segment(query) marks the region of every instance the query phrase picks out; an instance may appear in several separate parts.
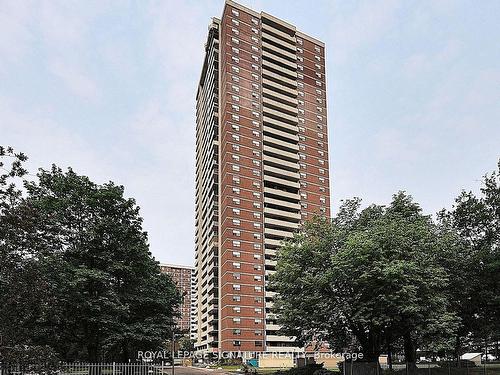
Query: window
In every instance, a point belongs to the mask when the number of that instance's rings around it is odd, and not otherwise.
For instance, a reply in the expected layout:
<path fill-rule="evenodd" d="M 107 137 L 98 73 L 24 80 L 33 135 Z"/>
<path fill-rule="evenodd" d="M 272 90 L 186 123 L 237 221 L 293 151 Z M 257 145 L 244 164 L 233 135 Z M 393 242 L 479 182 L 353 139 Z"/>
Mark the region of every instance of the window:
<path fill-rule="evenodd" d="M 253 204 L 254 208 L 260 208 L 261 205 L 259 204 L 261 203 L 255 202 Z"/>
<path fill-rule="evenodd" d="M 260 144 L 260 142 L 255 140 L 253 140 L 252 143 L 253 145 L 258 147 Z"/>
<path fill-rule="evenodd" d="M 232 52 L 236 54 L 239 54 L 239 49 L 235 47 L 232 47 Z"/>
<path fill-rule="evenodd" d="M 255 181 L 252 183 L 255 188 L 260 189 L 260 183 L 256 181 Z M 260 164 L 260 162 L 258 161 L 256 162 Z"/>
<path fill-rule="evenodd" d="M 239 73 L 239 68 L 235 66 L 232 66 L 232 70 L 237 73 Z"/>
<path fill-rule="evenodd" d="M 256 249 L 261 249 L 261 245 L 259 244 L 253 244 L 253 248 Z"/>
<path fill-rule="evenodd" d="M 262 279 L 262 277 L 258 275 L 255 275 L 254 278 L 255 281 L 261 281 Z"/>
<path fill-rule="evenodd" d="M 235 313 L 239 313 L 241 312 L 241 308 L 239 306 L 235 306 L 234 305 L 233 310 Z"/>
<path fill-rule="evenodd" d="M 260 308 L 254 308 L 255 313 L 262 313 L 262 309 Z"/>
<path fill-rule="evenodd" d="M 232 100 L 235 101 L 239 102 L 240 98 L 238 96 L 234 95 L 232 95 Z"/>
<path fill-rule="evenodd" d="M 238 237 L 241 236 L 241 231 L 239 230 L 234 230 L 232 231 L 233 235 L 238 236 Z"/>
<path fill-rule="evenodd" d="M 262 345 L 262 341 L 255 341 L 255 346 L 257 346 L 261 347 Z"/>
<path fill-rule="evenodd" d="M 240 209 L 234 208 L 232 210 L 234 214 L 239 215 L 240 213 Z M 238 190 L 239 192 L 239 189 Z"/>
<path fill-rule="evenodd" d="M 232 76 L 233 81 L 238 82 L 239 82 L 239 77 L 235 76 Z"/>
<path fill-rule="evenodd" d="M 236 176 L 233 176 L 232 181 L 233 179 L 233 183 L 238 184 L 240 184 L 240 178 Z"/>
<path fill-rule="evenodd" d="M 237 135 L 233 134 L 232 137 L 235 141 L 239 141 L 240 137 L 239 139 L 239 135 Z"/>
<path fill-rule="evenodd" d="M 252 32 L 256 34 L 258 34 L 258 30 L 256 28 L 252 28 Z"/>
<path fill-rule="evenodd" d="M 239 115 L 232 114 L 232 119 L 235 121 L 239 121 L 240 118 Z"/>
<path fill-rule="evenodd" d="M 252 171 L 253 175 L 258 176 L 260 176 L 260 171 L 258 170 L 254 170 Z M 255 196 L 255 193 L 254 194 Z"/>
<path fill-rule="evenodd" d="M 234 257 L 239 258 L 241 257 L 241 253 L 238 251 L 233 251 L 232 254 Z"/>
<path fill-rule="evenodd" d="M 259 254 L 254 254 L 254 259 L 261 259 L 261 255 Z"/>
<path fill-rule="evenodd" d="M 254 36 L 251 37 L 253 38 L 251 38 L 253 42 L 258 43 L 258 38 Z"/>
<path fill-rule="evenodd" d="M 303 40 L 300 38 L 296 38 L 296 40 L 299 45 L 303 45 Z"/>
<path fill-rule="evenodd" d="M 241 342 L 242 341 L 236 340 L 234 341 L 233 342 L 233 346 L 237 347 L 241 346 Z"/>
<path fill-rule="evenodd" d="M 240 108 L 238 105 L 233 104 L 232 107 L 233 110 L 238 112 Z"/>
<path fill-rule="evenodd" d="M 240 224 L 240 220 L 238 219 L 232 219 L 232 223 L 235 225 L 239 226 Z"/>
<path fill-rule="evenodd" d="M 233 278 L 236 280 L 240 280 L 241 278 L 241 274 L 239 273 L 233 273 Z"/>
<path fill-rule="evenodd" d="M 252 160 L 252 163 L 256 166 L 260 166 L 260 161 L 256 160 Z"/>
<path fill-rule="evenodd" d="M 315 58 L 317 61 L 321 61 L 321 60 L 320 56 L 317 56 L 316 54 Z"/>
<path fill-rule="evenodd" d="M 241 322 L 241 318 L 237 317 L 234 317 L 233 320 L 234 323 L 240 323 Z"/>
<path fill-rule="evenodd" d="M 239 329 L 233 329 L 233 335 L 241 335 L 241 330 Z"/>
<path fill-rule="evenodd" d="M 233 150 L 237 151 L 241 150 L 240 149 L 239 145 L 233 144 L 232 146 Z"/>
<path fill-rule="evenodd" d="M 233 91 L 238 92 L 239 92 L 239 87 L 234 85 L 233 84 L 232 89 Z"/>
<path fill-rule="evenodd" d="M 236 25 L 239 25 L 239 21 L 235 19 L 232 19 L 232 23 Z"/>
<path fill-rule="evenodd" d="M 240 61 L 238 57 L 234 56 L 231 57 L 231 58 L 234 62 L 239 63 L 239 61 Z"/>
<path fill-rule="evenodd" d="M 262 297 L 255 297 L 254 300 L 256 303 L 261 303 L 262 301 Z"/>
<path fill-rule="evenodd" d="M 237 284 L 233 284 L 233 290 L 241 290 L 241 285 Z"/>
<path fill-rule="evenodd" d="M 241 300 L 241 296 L 237 295 L 233 295 L 232 300 L 236 302 L 242 301 Z"/>
<path fill-rule="evenodd" d="M 259 223 L 253 223 L 253 226 L 256 228 L 260 228 L 261 226 L 261 224 Z"/>
<path fill-rule="evenodd" d="M 233 153 L 232 158 L 234 160 L 239 161 L 240 159 L 239 155 L 234 155 Z M 236 178 L 240 179 L 238 177 L 234 177 Z"/>
<path fill-rule="evenodd" d="M 236 44 L 239 44 L 239 40 L 236 38 L 231 38 L 232 42 Z"/>
<path fill-rule="evenodd" d="M 241 264 L 238 262 L 233 262 L 233 264 L 232 262 L 233 268 L 239 269 L 241 268 Z"/>
<path fill-rule="evenodd" d="M 235 35 L 239 35 L 239 31 L 237 29 L 233 28 L 232 27 L 232 31 Z"/>
<path fill-rule="evenodd" d="M 254 286 L 254 290 L 258 292 L 261 292 L 262 291 L 262 287 L 260 286 Z"/>
<path fill-rule="evenodd" d="M 257 46 L 252 45 L 252 47 L 251 47 L 253 51 L 258 52 L 259 50 Z"/>
<path fill-rule="evenodd" d="M 259 23 L 257 19 L 253 18 L 251 19 L 253 20 L 251 20 L 253 24 L 258 25 L 258 23 Z"/>
<path fill-rule="evenodd" d="M 231 11 L 234 16 L 238 17 L 239 16 L 239 12 L 235 9 L 231 9 L 233 10 Z"/>
<path fill-rule="evenodd" d="M 232 170 L 234 171 L 238 171 L 236 172 L 240 171 L 240 167 L 237 165 L 232 165 Z"/>
<path fill-rule="evenodd" d="M 256 336 L 261 336 L 262 335 L 262 331 L 260 330 L 255 330 L 254 333 Z"/>
<path fill-rule="evenodd" d="M 258 318 L 255 318 L 254 320 L 255 324 L 258 324 L 262 323 L 262 319 Z"/>
<path fill-rule="evenodd" d="M 315 46 L 315 52 L 320 52 L 320 47 L 319 46 Z"/>
<path fill-rule="evenodd" d="M 241 242 L 239 241 L 234 240 L 233 239 L 232 244 L 234 247 L 239 247 L 241 246 Z"/>
<path fill-rule="evenodd" d="M 262 266 L 258 264 L 254 264 L 254 269 L 258 271 L 260 271 L 262 268 Z"/>
<path fill-rule="evenodd" d="M 239 194 L 240 194 L 240 189 L 235 187 L 233 187 L 232 191 L 234 192 L 232 193 Z M 233 209 L 233 211 L 234 213 L 234 210 L 238 210 L 238 214 L 239 214 L 239 210 L 237 209 Z"/>
<path fill-rule="evenodd" d="M 232 198 L 233 203 L 239 205 L 240 203 L 240 199 L 238 198 Z"/>

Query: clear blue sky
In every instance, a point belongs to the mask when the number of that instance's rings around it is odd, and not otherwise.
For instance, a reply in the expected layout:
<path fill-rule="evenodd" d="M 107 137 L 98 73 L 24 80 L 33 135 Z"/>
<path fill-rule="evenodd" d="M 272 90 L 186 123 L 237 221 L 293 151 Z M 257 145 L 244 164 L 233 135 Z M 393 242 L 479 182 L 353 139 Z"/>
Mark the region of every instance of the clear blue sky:
<path fill-rule="evenodd" d="M 192 264 L 194 248 L 194 164 L 195 94 L 209 19 L 221 14 L 223 1 L 54 1 L 0 0 L 0 144 L 12 145 L 30 156 L 30 168 L 47 167 L 53 162 L 63 167 L 69 166 L 99 182 L 110 180 L 125 185 L 127 195 L 135 198 L 141 207 L 153 254 L 162 262 Z M 461 189 L 477 189 L 482 174 L 494 170 L 500 153 L 500 1 L 421 0 L 381 1 L 246 1 L 242 4 L 276 15 L 296 25 L 303 31 L 324 41 L 327 46 L 327 65 L 332 203 L 335 212 L 341 199 L 359 195 L 367 203 L 387 203 L 395 191 L 403 189 L 411 193 L 429 214 L 450 206 Z"/>

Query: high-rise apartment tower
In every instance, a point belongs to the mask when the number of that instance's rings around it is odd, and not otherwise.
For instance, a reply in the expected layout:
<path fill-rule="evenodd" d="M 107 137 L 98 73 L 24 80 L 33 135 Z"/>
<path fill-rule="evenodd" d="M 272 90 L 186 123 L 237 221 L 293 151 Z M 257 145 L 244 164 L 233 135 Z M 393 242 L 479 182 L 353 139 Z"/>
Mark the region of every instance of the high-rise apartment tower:
<path fill-rule="evenodd" d="M 196 323 L 196 318 L 194 315 L 194 304 L 196 304 L 195 272 L 193 267 L 168 264 L 160 264 L 160 271 L 169 275 L 179 290 L 183 298 L 183 302 L 179 307 L 179 316 L 176 320 L 177 328 L 180 332 L 185 334 L 192 339 L 195 339 L 194 330 L 194 326 Z"/>
<path fill-rule="evenodd" d="M 299 31 L 292 25 L 264 12 L 259 13 L 231 1 L 226 1 L 221 19 L 213 18 L 209 28 L 202 71 L 197 94 L 196 117 L 196 251 L 195 269 L 197 294 L 197 349 L 212 352 L 264 351 L 277 352 L 296 350 L 293 339 L 279 335 L 273 308 L 274 292 L 267 287 L 268 277 L 274 272 L 276 254 L 282 240 L 290 238 L 303 221 L 315 214 L 329 215 L 329 177 L 326 104 L 325 52 L 323 43 Z"/>

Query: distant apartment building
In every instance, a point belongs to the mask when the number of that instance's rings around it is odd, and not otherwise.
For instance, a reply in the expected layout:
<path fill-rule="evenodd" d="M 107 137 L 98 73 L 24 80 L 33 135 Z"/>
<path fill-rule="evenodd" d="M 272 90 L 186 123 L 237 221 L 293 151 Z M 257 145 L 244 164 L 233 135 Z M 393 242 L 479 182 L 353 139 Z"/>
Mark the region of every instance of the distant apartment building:
<path fill-rule="evenodd" d="M 325 47 L 323 43 L 299 31 L 292 25 L 264 12 L 259 13 L 231 1 L 226 1 L 221 19 L 213 18 L 209 27 L 204 60 L 196 98 L 196 197 L 195 268 L 197 299 L 196 349 L 207 352 L 274 352 L 299 351 L 292 338 L 278 335 L 278 327 L 273 308 L 274 293 L 268 286 L 268 279 L 275 269 L 275 256 L 282 240 L 290 238 L 303 221 L 317 214 L 330 216 L 330 205 L 326 102 Z"/>
<path fill-rule="evenodd" d="M 193 293 L 195 288 L 194 281 L 195 283 L 194 267 L 166 264 L 161 264 L 160 266 L 161 272 L 168 274 L 172 279 L 183 296 L 183 302 L 180 308 L 180 316 L 177 320 L 177 329 L 194 339 L 193 330 L 195 323 L 195 317 L 193 308 L 196 304 L 196 293 Z"/>

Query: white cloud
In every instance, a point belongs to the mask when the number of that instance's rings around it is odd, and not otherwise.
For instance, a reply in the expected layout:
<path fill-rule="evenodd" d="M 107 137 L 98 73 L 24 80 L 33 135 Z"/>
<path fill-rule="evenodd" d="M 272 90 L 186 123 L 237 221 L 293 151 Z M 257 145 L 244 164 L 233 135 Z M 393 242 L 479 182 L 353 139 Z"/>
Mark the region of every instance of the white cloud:
<path fill-rule="evenodd" d="M 87 74 L 80 70 L 83 68 L 76 66 L 72 66 L 61 61 L 54 61 L 50 67 L 50 71 L 63 82 L 69 91 L 76 95 L 86 99 L 97 100 L 100 94 L 99 89 L 95 81 L 90 78 Z"/>
<path fill-rule="evenodd" d="M 393 25 L 396 18 L 396 13 L 401 3 L 396 0 L 377 0 L 375 1 L 365 1 L 353 10 L 349 16 L 343 13 L 338 15 L 334 13 L 331 26 L 331 36 L 330 50 L 335 63 L 347 63 L 355 54 L 358 49 L 375 42 L 385 34 Z"/>
<path fill-rule="evenodd" d="M 28 45 L 34 39 L 29 26 L 32 13 L 32 8 L 30 3 L 25 1 L 9 0 L 3 0 L 0 6 L 0 74 L 4 68 L 7 63 L 19 63 L 28 50 Z"/>

